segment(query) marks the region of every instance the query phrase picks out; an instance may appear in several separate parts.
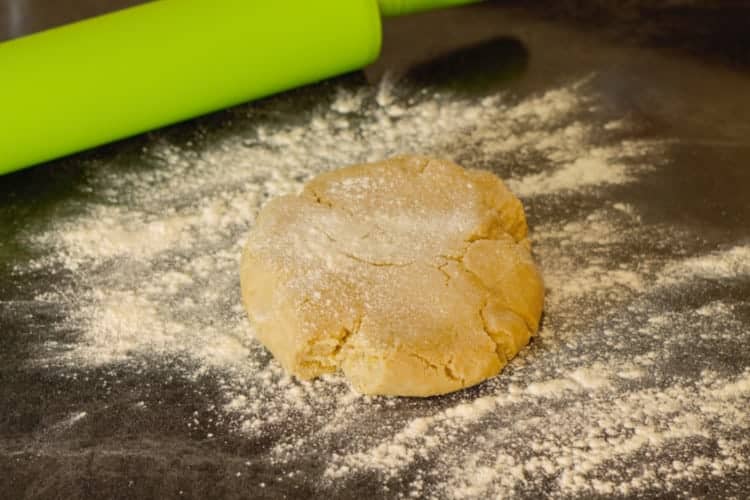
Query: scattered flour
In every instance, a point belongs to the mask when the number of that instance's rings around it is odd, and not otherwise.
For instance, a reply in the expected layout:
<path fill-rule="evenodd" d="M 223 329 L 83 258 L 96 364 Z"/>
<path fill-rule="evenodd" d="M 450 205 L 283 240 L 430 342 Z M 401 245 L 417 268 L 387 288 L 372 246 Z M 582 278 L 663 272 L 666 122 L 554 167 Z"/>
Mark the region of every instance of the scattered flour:
<path fill-rule="evenodd" d="M 552 172 L 533 175 L 528 176 L 520 180 L 511 180 L 508 187 L 519 196 L 527 197 L 553 193 L 566 190 L 577 189 L 587 186 L 606 184 L 619 184 L 628 180 L 627 169 L 624 165 L 610 163 L 606 161 L 614 156 L 612 152 L 617 149 L 613 147 L 611 151 L 601 149 L 592 151 L 588 156 L 580 157 Z"/>
<path fill-rule="evenodd" d="M 659 142 L 620 137 L 634 128 L 625 119 L 599 123 L 589 110 L 598 104 L 586 81 L 520 100 L 506 94 L 475 100 L 425 94 L 399 98 L 397 82 L 387 78 L 378 89 L 341 87 L 318 98 L 319 106 L 270 111 L 261 104 L 249 108 L 230 131 L 201 145 L 200 138 L 172 142 L 161 136 L 134 158 L 117 159 L 105 168 L 93 164 L 85 189 L 91 193 L 87 206 L 28 239 L 43 255 L 34 264 L 35 270 L 67 270 L 69 283 L 37 297 L 65 309 L 69 328 L 81 333 L 73 342 L 52 342 L 35 361 L 38 365 L 91 367 L 124 362 L 159 364 L 179 355 L 195 362 L 194 378 L 214 372 L 223 399 L 217 403 L 226 417 L 226 430 L 241 439 L 263 436 L 273 444 L 264 461 L 286 481 L 301 463 L 319 463 L 319 476 L 305 479 L 318 488 L 337 488 L 365 478 L 396 496 L 469 498 L 531 496 L 553 493 L 572 496 L 685 493 L 697 479 L 723 480 L 750 473 L 750 372 L 712 371 L 723 364 L 719 353 L 749 345 L 750 331 L 736 316 L 740 305 L 723 298 L 692 308 L 671 308 L 668 284 L 701 278 L 719 280 L 750 276 L 750 246 L 685 259 L 659 250 L 654 234 L 678 246 L 678 229 L 643 225 L 637 207 L 608 195 L 609 186 L 636 182 L 663 153 Z M 492 169 L 507 181 L 528 207 L 535 253 L 543 269 L 549 296 L 539 337 L 499 377 L 470 390 L 430 401 L 360 397 L 336 375 L 305 383 L 288 378 L 254 340 L 239 301 L 238 260 L 244 238 L 260 207 L 271 197 L 297 191 L 310 176 L 339 166 L 378 159 L 405 152 L 444 155 L 468 166 Z M 690 346 L 699 341 L 716 346 L 716 359 L 690 359 Z M 576 201 L 589 195 L 601 199 L 593 210 L 579 210 Z"/>
<path fill-rule="evenodd" d="M 750 244 L 743 246 L 737 246 L 726 250 L 695 258 L 691 258 L 672 264 L 665 269 L 661 282 L 665 284 L 671 284 L 676 282 L 698 278 L 710 280 L 728 279 L 750 275 Z"/>

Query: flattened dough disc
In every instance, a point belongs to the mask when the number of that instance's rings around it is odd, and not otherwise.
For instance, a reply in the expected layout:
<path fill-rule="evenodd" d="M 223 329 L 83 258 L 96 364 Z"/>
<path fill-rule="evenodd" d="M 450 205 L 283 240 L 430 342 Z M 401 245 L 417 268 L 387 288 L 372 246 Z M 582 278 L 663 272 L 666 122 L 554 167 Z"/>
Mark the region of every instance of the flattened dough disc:
<path fill-rule="evenodd" d="M 417 156 L 401 156 L 376 163 L 352 166 L 320 175 L 306 184 L 302 193 L 273 199 L 263 208 L 251 232 L 241 260 L 242 298 L 257 336 L 287 371 L 305 380 L 340 369 L 358 391 L 367 394 L 428 396 L 450 392 L 476 384 L 497 374 L 537 331 L 543 303 L 543 281 L 532 259 L 522 204 L 495 175 L 485 171 L 465 169 L 449 161 Z"/>

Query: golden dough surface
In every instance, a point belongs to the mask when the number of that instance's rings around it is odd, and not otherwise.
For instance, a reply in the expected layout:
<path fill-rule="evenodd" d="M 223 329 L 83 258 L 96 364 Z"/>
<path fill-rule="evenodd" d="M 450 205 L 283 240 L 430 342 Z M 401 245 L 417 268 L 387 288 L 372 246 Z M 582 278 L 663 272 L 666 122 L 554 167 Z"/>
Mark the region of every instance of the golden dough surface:
<path fill-rule="evenodd" d="M 456 391 L 495 376 L 536 332 L 542 309 L 544 289 L 541 276 L 531 257 L 525 217 L 521 203 L 494 174 L 486 171 L 465 169 L 450 161 L 419 156 L 400 156 L 380 162 L 347 167 L 317 176 L 306 184 L 301 194 L 276 197 L 263 207 L 251 231 L 241 261 L 241 286 L 244 305 L 254 326 L 256 338 L 266 346 L 287 371 L 304 380 L 340 370 L 357 390 L 365 394 L 428 396 Z"/>

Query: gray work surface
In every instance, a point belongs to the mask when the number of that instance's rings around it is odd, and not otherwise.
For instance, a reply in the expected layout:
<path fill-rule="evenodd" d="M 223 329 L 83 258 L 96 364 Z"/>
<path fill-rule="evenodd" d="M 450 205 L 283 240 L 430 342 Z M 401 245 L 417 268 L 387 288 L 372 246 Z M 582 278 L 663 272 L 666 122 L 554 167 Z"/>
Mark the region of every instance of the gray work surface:
<path fill-rule="evenodd" d="M 740 382 L 750 366 L 750 183 L 750 10 L 735 2 L 627 2 L 616 9 L 605 2 L 500 2 L 386 21 L 382 58 L 366 70 L 0 178 L 0 498 L 361 498 L 414 496 L 615 497 L 658 497 L 747 498 L 750 494 L 750 393 Z M 148 361 L 87 364 L 39 362 L 50 345 L 75 347 L 83 335 L 69 319 L 69 303 L 50 301 L 47 292 L 79 286 L 68 270 L 37 264 L 56 242 L 41 244 L 36 237 L 103 202 L 95 180 L 104 168 L 158 174 L 162 160 L 143 152 L 164 142 L 178 148 L 210 148 L 210 141 L 240 136 L 259 123 L 282 128 L 343 90 L 373 92 L 385 74 L 403 76 L 408 85 L 468 98 L 501 93 L 514 103 L 580 82 L 595 102 L 577 118 L 588 124 L 626 123 L 625 132 L 602 133 L 603 146 L 615 148 L 626 141 L 656 144 L 654 153 L 633 163 L 629 181 L 523 198 L 533 236 L 538 227 L 543 265 L 554 269 L 567 252 L 585 268 L 588 260 L 627 276 L 638 275 L 639 287 L 623 280 L 624 292 L 612 296 L 592 295 L 551 304 L 543 319 L 549 335 L 532 342 L 528 355 L 491 382 L 447 396 L 422 400 L 360 401 L 345 432 L 314 441 L 322 426 L 313 414 L 288 415 L 256 436 L 237 431 L 231 409 L 213 411 L 210 423 L 189 427 L 195 415 L 226 405 L 222 370 L 189 377 L 191 360 Z M 555 435 L 555 414 L 580 419 L 582 440 L 587 433 L 586 416 L 612 407 L 612 420 L 621 423 L 616 400 L 646 398 L 673 406 L 655 410 L 652 425 L 661 432 L 634 452 L 626 452 L 616 433 L 610 442 L 622 453 L 581 474 L 586 486 L 564 481 L 562 470 L 575 470 L 575 464 L 549 462 L 547 469 L 530 467 L 536 453 L 543 459 L 568 456 L 564 449 L 527 449 L 518 438 L 500 444 L 487 429 L 507 430 L 525 419 L 534 424 L 514 430 L 531 444 L 571 445 L 569 435 Z M 401 468 L 362 467 L 334 481 L 324 473 L 332 456 L 391 442 L 424 448 L 425 440 L 399 441 L 393 436 L 413 418 L 451 415 L 450 408 L 484 398 L 497 407 L 481 418 L 481 430 L 440 435 L 439 425 L 426 432 L 440 442 Z M 637 378 L 614 377 L 602 387 L 576 386 L 560 398 L 524 396 L 513 404 L 500 404 L 510 387 L 553 378 L 574 387 L 576 362 L 643 360 L 648 351 L 657 353 Z M 512 150 L 498 151 L 496 161 L 478 160 L 468 140 L 448 147 L 464 165 L 491 169 L 505 177 L 521 178 L 538 172 L 546 158 Z M 0 1 L 0 40 L 71 18 L 72 9 L 57 17 L 32 2 Z M 599 244 L 580 235 L 562 236 L 544 227 L 587 227 L 587 214 L 615 214 L 614 205 L 630 218 L 618 227 L 628 236 Z M 504 489 L 493 457 L 503 455 L 528 466 L 520 478 Z M 288 450 L 281 462 L 268 459 L 275 446 L 297 432 L 304 434 L 298 454 Z M 737 392 L 705 408 L 688 394 L 692 386 L 697 391 Z M 494 472 L 466 463 L 467 487 L 454 484 L 463 457 L 474 457 Z M 704 423 L 701 431 L 683 425 L 679 412 Z M 722 411 L 724 404 L 740 409 L 732 423 Z M 99 284 L 106 284 L 106 267 L 97 269 Z M 640 474 L 646 483 L 621 487 Z M 561 280 L 549 282 L 552 301 Z M 716 467 L 713 472 L 700 465 L 698 458 Z M 123 209 L 128 196 L 114 196 Z M 734 456 L 720 457 L 725 444 Z M 620 344 L 600 332 L 621 336 Z M 492 479 L 482 484 L 480 470 Z"/>

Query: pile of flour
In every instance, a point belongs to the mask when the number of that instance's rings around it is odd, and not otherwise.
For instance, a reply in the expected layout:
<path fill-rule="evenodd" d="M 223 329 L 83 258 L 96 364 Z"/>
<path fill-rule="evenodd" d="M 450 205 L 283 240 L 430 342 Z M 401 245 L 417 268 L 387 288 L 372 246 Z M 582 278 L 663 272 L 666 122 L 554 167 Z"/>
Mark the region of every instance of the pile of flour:
<path fill-rule="evenodd" d="M 274 445 L 264 460 L 284 480 L 308 481 L 323 488 L 345 488 L 349 482 L 371 477 L 386 491 L 404 496 L 465 498 L 558 492 L 573 495 L 687 492 L 695 480 L 727 481 L 750 472 L 750 373 L 690 358 L 690 346 L 698 344 L 722 351 L 749 345 L 750 331 L 737 317 L 745 303 L 711 298 L 697 308 L 681 306 L 679 292 L 699 281 L 750 280 L 750 247 L 739 246 L 694 256 L 682 248 L 682 230 L 643 222 L 636 206 L 616 196 L 617 188 L 636 183 L 666 158 L 666 144 L 640 138 L 636 125 L 617 118 L 601 121 L 596 94 L 587 80 L 531 96 L 497 95 L 474 100 L 429 92 L 397 94 L 398 85 L 388 82 L 378 88 L 340 84 L 300 110 L 278 98 L 280 112 L 262 104 L 241 110 L 228 132 L 206 140 L 155 138 L 139 155 L 142 165 L 130 158 L 112 160 L 113 165 L 91 167 L 84 189 L 93 193 L 85 205 L 24 238 L 42 255 L 32 266 L 38 271 L 66 270 L 67 283 L 36 298 L 60 306 L 78 337 L 69 343 L 51 342 L 33 362 L 50 368 L 123 364 L 165 366 L 176 356 L 191 359 L 195 377 L 212 372 L 218 381 L 223 399 L 216 402 L 225 431 L 240 439 L 271 435 Z M 297 192 L 305 181 L 322 171 L 408 152 L 449 157 L 468 167 L 489 168 L 502 177 L 527 206 L 535 255 L 542 267 L 548 292 L 544 321 L 538 338 L 498 377 L 478 387 L 441 398 L 416 400 L 362 397 L 352 392 L 338 375 L 303 384 L 286 376 L 253 337 L 239 300 L 238 260 L 245 236 L 263 203 L 274 196 Z M 310 472 L 310 461 L 318 464 L 317 476 Z"/>

